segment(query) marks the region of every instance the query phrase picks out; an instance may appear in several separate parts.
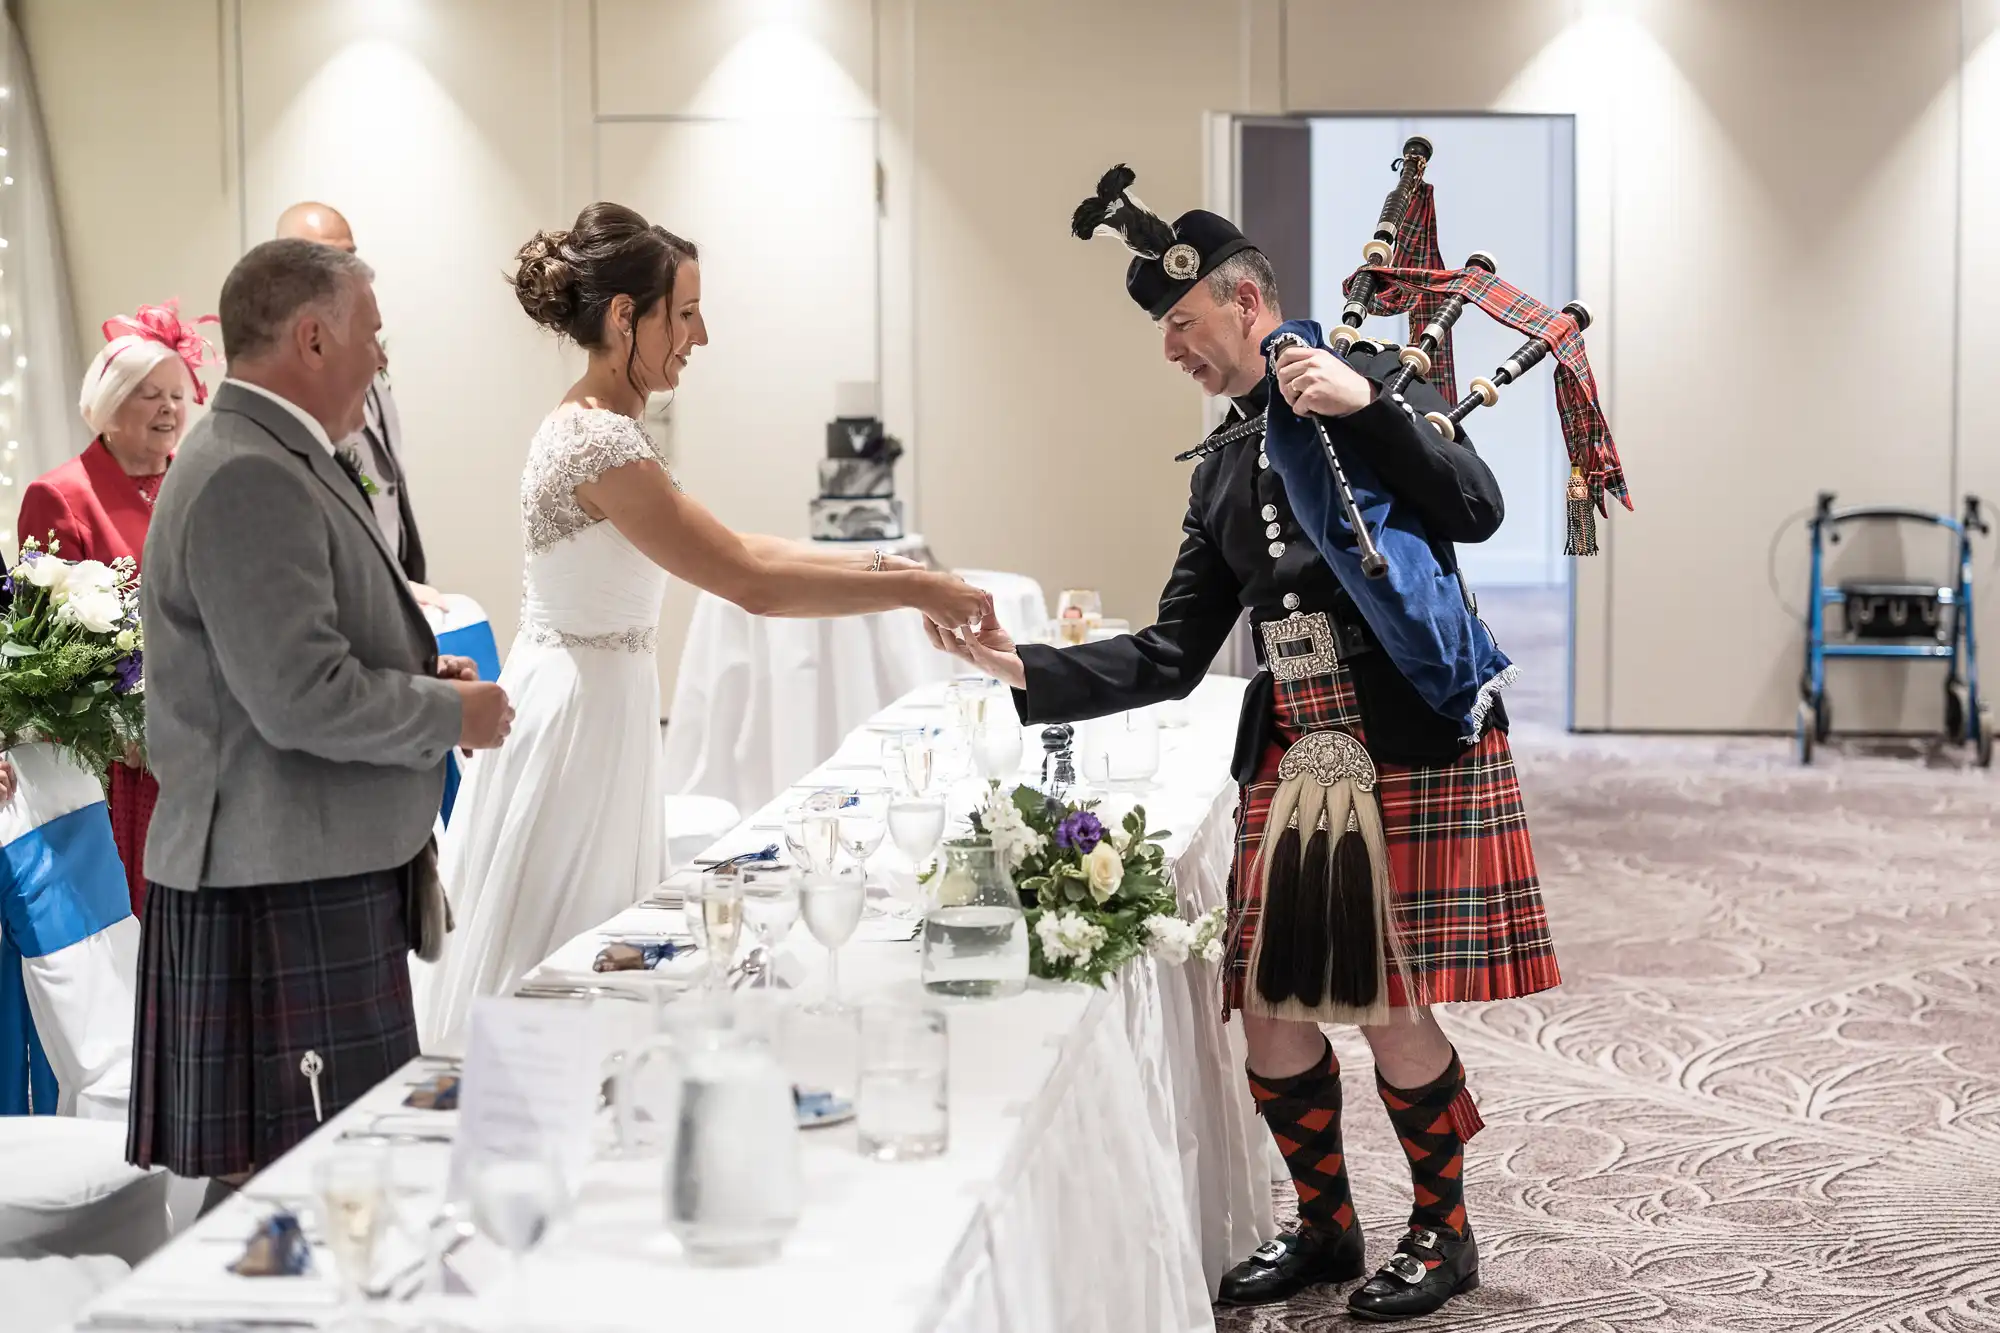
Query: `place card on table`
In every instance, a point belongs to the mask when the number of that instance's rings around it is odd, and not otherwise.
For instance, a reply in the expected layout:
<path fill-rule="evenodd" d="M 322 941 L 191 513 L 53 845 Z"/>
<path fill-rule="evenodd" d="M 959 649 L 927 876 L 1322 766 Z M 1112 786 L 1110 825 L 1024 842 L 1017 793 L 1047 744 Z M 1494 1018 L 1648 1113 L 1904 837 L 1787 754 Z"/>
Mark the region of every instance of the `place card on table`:
<path fill-rule="evenodd" d="M 451 1161 L 448 1198 L 468 1198 L 476 1171 L 485 1161 L 550 1158 L 574 1181 L 589 1160 L 594 1118 L 602 1080 L 602 1040 L 590 1006 L 581 1003 L 496 996 L 479 998 L 473 1005 L 460 1091 L 459 1127 Z"/>

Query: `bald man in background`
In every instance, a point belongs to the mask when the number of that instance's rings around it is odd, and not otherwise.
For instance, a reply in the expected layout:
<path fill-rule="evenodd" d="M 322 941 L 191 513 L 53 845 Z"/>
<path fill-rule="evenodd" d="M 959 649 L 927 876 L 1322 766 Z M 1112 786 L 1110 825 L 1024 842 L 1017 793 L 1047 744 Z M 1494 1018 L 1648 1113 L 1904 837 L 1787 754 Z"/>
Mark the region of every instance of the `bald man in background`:
<path fill-rule="evenodd" d="M 368 388 L 363 428 L 337 445 L 337 455 L 350 473 L 363 476 L 375 518 L 421 604 L 438 604 L 440 594 L 426 585 L 427 572 L 424 548 L 415 523 L 402 456 L 402 431 L 387 375 L 386 367 Z M 339 211 L 321 202 L 301 202 L 286 209 L 279 218 L 276 233 L 279 238 L 304 239 L 355 254 L 357 248 L 349 223 Z"/>

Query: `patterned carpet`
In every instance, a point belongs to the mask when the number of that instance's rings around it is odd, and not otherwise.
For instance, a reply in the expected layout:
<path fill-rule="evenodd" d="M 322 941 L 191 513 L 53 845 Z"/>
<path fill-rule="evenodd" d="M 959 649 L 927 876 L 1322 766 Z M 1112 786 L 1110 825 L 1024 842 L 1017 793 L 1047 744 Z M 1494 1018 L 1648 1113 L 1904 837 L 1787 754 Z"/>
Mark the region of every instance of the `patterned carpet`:
<path fill-rule="evenodd" d="M 1509 1333 L 1661 1330 L 1670 1333 L 1962 1333 L 2000 1328 L 2000 778 L 1964 766 L 1959 752 L 1906 743 L 1848 743 L 1802 771 L 1781 741 L 1571 737 L 1530 718 L 1515 733 L 1565 986 L 1542 997 L 1444 1012 L 1489 1125 L 1467 1155 L 1468 1205 L 1482 1245 L 1484 1286 L 1427 1325 Z M 1387 1256 L 1409 1206 L 1408 1174 L 1375 1095 L 1366 1050 L 1350 1030 L 1333 1034 L 1345 1071 L 1350 1172 L 1375 1263 Z M 1343 1290 L 1324 1288 L 1285 1307 L 1217 1313 L 1228 1333 L 1348 1329 Z"/>

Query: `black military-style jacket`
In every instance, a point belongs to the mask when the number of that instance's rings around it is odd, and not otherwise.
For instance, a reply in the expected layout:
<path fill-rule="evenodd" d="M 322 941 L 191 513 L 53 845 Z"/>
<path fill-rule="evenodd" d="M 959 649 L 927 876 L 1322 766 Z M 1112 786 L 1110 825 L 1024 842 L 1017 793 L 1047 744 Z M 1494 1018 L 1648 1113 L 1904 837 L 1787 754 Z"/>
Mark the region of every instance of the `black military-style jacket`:
<path fill-rule="evenodd" d="M 1186 696 L 1195 688 L 1245 609 L 1257 623 L 1301 612 L 1327 611 L 1336 626 L 1339 655 L 1350 665 L 1369 750 L 1379 759 L 1403 763 L 1448 763 L 1464 751 L 1456 723 L 1431 709 L 1393 666 L 1291 511 L 1283 486 L 1262 455 L 1261 434 L 1253 433 L 1202 458 L 1194 470 L 1182 544 L 1152 625 L 1134 634 L 1080 646 L 1021 645 L 1028 686 L 1015 696 L 1024 724 L 1080 720 Z M 1501 493 L 1491 472 L 1463 436 L 1448 442 L 1422 418 L 1425 411 L 1444 409 L 1442 396 L 1420 381 L 1398 402 L 1380 389 L 1399 369 L 1395 349 L 1350 351 L 1349 364 L 1378 384 L 1376 401 L 1330 424 L 1337 450 L 1368 464 L 1395 496 L 1421 514 L 1443 569 L 1457 570 L 1452 543 L 1485 541 L 1504 517 Z M 1269 719 L 1267 672 L 1247 700 L 1237 763 L 1262 751 L 1252 736 Z M 1238 403 L 1211 439 L 1263 410 L 1264 384 Z M 1496 704 L 1491 725 L 1506 728 L 1504 709 Z"/>

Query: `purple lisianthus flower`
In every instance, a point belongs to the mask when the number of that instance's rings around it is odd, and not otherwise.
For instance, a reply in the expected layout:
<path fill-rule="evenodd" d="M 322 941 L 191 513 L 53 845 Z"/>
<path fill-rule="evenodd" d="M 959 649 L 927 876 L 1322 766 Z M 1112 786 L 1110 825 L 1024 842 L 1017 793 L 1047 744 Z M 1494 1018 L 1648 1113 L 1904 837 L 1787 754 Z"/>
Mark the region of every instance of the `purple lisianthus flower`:
<path fill-rule="evenodd" d="M 1084 855 L 1088 855 L 1103 838 L 1104 834 L 1103 826 L 1095 814 L 1088 811 L 1077 811 L 1064 818 L 1058 826 L 1056 833 L 1058 847 Z"/>
<path fill-rule="evenodd" d="M 143 673 L 143 651 L 136 651 L 115 663 L 116 676 L 113 687 L 115 693 L 124 694 L 131 692 L 141 681 Z"/>

